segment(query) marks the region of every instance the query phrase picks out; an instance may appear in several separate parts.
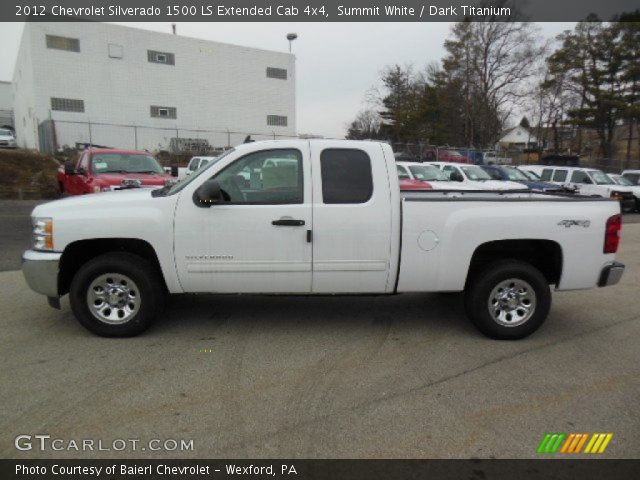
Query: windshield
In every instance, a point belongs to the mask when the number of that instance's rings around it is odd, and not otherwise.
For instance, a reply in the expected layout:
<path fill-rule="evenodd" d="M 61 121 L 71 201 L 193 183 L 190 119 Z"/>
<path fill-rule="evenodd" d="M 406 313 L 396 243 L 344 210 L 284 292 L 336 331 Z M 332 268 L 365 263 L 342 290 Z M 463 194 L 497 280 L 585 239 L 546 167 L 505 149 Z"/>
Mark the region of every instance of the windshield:
<path fill-rule="evenodd" d="M 590 176 L 591 176 L 596 184 L 601 185 L 614 185 L 615 183 L 606 174 L 601 171 L 597 170 L 593 170 L 589 171 Z"/>
<path fill-rule="evenodd" d="M 463 166 L 461 168 L 469 180 L 478 181 L 491 180 L 490 175 L 481 168 L 476 166 Z"/>
<path fill-rule="evenodd" d="M 411 172 L 413 176 L 416 180 L 425 181 L 449 181 L 448 176 L 442 172 L 436 167 L 429 165 L 414 165 L 408 167 Z"/>
<path fill-rule="evenodd" d="M 13 132 L 7 129 L 0 129 L 0 135 L 3 136 L 13 136 Z"/>
<path fill-rule="evenodd" d="M 628 179 L 622 176 L 615 176 L 617 177 L 612 177 L 616 183 L 617 182 L 619 185 L 626 186 L 634 186 L 634 184 Z"/>
<path fill-rule="evenodd" d="M 216 158 L 215 161 L 207 162 L 200 166 L 200 168 L 190 175 L 185 179 L 173 185 L 167 190 L 162 192 L 161 194 L 172 195 L 180 191 L 196 179 L 205 171 L 210 167 L 217 163 L 222 159 L 231 153 L 235 151 L 235 149 L 231 148 Z"/>
<path fill-rule="evenodd" d="M 164 172 L 162 168 L 155 158 L 149 155 L 137 154 L 124 154 L 111 153 L 107 154 L 97 154 L 92 157 L 92 170 L 94 174 L 117 173 L 150 173 L 163 174 Z"/>
<path fill-rule="evenodd" d="M 516 181 L 528 181 L 528 179 L 526 175 L 521 171 L 515 168 L 505 168 L 505 170 L 508 176 L 509 180 Z"/>
<path fill-rule="evenodd" d="M 539 181 L 541 180 L 539 176 L 533 172 L 526 170 L 518 170 L 522 173 L 530 180 L 535 181 Z"/>

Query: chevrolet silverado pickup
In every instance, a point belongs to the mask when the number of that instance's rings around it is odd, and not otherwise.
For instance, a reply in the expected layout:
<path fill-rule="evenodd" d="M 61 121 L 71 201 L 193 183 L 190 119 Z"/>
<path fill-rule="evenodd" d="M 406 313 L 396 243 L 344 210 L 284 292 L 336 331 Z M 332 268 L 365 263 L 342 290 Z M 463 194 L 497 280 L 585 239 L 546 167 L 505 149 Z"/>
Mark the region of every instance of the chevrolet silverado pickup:
<path fill-rule="evenodd" d="M 75 166 L 71 163 L 66 163 L 58 169 L 58 183 L 61 195 L 78 195 L 139 187 L 148 188 L 157 188 L 175 182 L 175 178 L 165 172 L 156 159 L 147 152 L 126 150 L 90 148 L 81 152 Z"/>
<path fill-rule="evenodd" d="M 466 313 L 481 332 L 496 339 L 523 338 L 538 329 L 550 312 L 551 290 L 570 290 L 617 284 L 625 267 L 615 259 L 622 222 L 617 201 L 521 191 L 400 191 L 392 147 L 380 142 L 294 139 L 248 143 L 229 150 L 215 163 L 209 163 L 179 183 L 154 190 L 134 189 L 72 197 L 37 206 L 33 212 L 33 248 L 23 253 L 23 272 L 31 289 L 48 297 L 50 305 L 60 308 L 60 297 L 68 293 L 73 314 L 89 330 L 103 336 L 132 336 L 144 331 L 161 311 L 166 294 L 198 293 L 239 294 L 396 294 L 404 292 L 463 292 Z"/>

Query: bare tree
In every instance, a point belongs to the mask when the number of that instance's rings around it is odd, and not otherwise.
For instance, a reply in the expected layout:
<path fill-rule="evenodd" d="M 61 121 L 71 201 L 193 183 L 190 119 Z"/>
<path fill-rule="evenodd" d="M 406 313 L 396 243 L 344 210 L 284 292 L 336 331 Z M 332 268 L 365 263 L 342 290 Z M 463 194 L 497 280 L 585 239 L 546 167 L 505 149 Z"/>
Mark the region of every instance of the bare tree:
<path fill-rule="evenodd" d="M 518 21 L 518 12 L 514 9 L 513 18 L 511 22 L 473 21 L 458 22 L 451 30 L 451 38 L 444 43 L 448 53 L 443 62 L 444 69 L 462 83 L 468 124 L 466 135 L 468 143 L 486 145 L 494 143 L 501 129 L 515 108 L 521 105 L 534 88 L 538 68 L 545 55 L 546 49 L 535 26 L 531 23 Z"/>

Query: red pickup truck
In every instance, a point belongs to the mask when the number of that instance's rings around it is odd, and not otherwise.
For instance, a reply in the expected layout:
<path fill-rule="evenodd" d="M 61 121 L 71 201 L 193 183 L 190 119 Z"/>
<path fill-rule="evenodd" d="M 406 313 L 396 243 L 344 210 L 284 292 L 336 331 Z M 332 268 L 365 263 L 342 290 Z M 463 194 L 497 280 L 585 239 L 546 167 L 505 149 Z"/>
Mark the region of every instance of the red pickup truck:
<path fill-rule="evenodd" d="M 90 148 L 81 152 L 76 164 L 69 162 L 58 169 L 58 182 L 61 194 L 66 195 L 77 195 L 132 188 L 150 188 L 161 187 L 175 181 L 174 177 L 166 173 L 156 159 L 147 152 L 127 150 Z"/>

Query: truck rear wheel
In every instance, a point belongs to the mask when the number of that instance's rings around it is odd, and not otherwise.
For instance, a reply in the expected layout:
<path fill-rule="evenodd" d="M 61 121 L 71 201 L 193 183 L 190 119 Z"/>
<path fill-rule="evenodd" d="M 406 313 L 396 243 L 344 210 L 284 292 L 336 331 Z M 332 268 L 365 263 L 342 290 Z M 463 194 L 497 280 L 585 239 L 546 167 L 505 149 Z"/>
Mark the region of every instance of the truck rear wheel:
<path fill-rule="evenodd" d="M 465 307 L 467 315 L 475 326 L 486 336 L 497 339 L 518 339 L 526 337 L 538 329 L 543 323 L 548 315 L 551 303 L 551 292 L 547 281 L 540 271 L 528 263 L 514 260 L 507 260 L 486 267 L 471 279 L 465 292 Z"/>
<path fill-rule="evenodd" d="M 127 253 L 108 253 L 94 258 L 81 267 L 72 280 L 69 294 L 72 311 L 80 323 L 89 330 L 101 336 L 114 337 L 134 336 L 140 334 L 152 324 L 162 303 L 164 294 L 157 273 L 147 261 L 139 256 Z"/>

